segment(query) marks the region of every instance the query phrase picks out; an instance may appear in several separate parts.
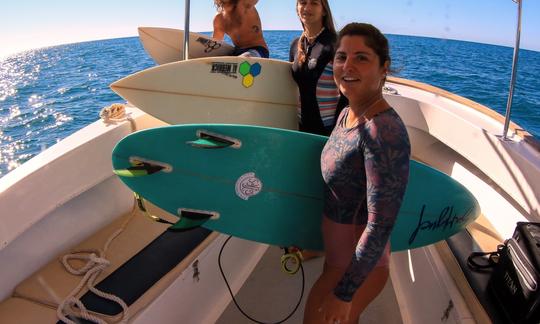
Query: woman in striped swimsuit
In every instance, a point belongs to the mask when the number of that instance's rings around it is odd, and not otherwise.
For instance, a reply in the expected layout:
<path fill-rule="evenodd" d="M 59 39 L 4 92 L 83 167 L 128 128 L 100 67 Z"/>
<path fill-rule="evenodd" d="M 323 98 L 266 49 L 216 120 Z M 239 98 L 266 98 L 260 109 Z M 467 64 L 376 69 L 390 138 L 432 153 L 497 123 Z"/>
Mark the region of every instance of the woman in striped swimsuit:
<path fill-rule="evenodd" d="M 301 36 L 293 41 L 290 48 L 289 59 L 292 63 L 292 74 L 299 87 L 300 98 L 299 105 L 299 130 L 315 134 L 329 136 L 335 124 L 336 117 L 347 102 L 346 98 L 340 95 L 334 80 L 332 65 L 335 48 L 335 43 L 337 36 L 328 0 L 297 0 L 296 5 L 297 13 L 303 27 L 303 32 Z M 323 255 L 323 253 L 316 251 L 302 251 L 303 257 L 306 260 Z"/>
<path fill-rule="evenodd" d="M 346 98 L 341 98 L 333 77 L 332 63 L 335 47 L 336 33 L 330 8 L 327 0 L 297 0 L 296 5 L 298 14 L 304 30 L 301 36 L 293 41 L 291 45 L 289 58 L 292 63 L 292 75 L 298 85 L 300 94 L 299 117 L 299 130 L 321 135 L 329 135 L 334 127 L 337 114 L 346 104 Z"/>
<path fill-rule="evenodd" d="M 312 288 L 305 309 L 304 323 L 315 324 L 323 323 L 340 324 L 358 323 L 360 314 L 384 287 L 389 275 L 388 263 L 390 250 L 389 239 L 407 186 L 409 170 L 410 146 L 406 128 L 397 113 L 383 98 L 382 90 L 390 65 L 388 41 L 380 31 L 371 25 L 354 23 L 344 27 L 340 32 L 333 68 L 335 80 L 340 90 L 349 100 L 349 106 L 343 109 L 321 155 L 321 169 L 325 185 L 322 231 L 326 257 L 323 272 Z"/>

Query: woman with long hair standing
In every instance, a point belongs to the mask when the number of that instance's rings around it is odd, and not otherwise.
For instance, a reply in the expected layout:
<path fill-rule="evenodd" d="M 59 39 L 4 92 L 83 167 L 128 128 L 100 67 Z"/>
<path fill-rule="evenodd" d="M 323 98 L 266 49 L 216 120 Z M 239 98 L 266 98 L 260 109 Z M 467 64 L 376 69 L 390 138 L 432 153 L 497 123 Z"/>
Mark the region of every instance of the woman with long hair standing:
<path fill-rule="evenodd" d="M 296 10 L 304 31 L 301 36 L 293 41 L 291 45 L 289 58 L 292 63 L 292 75 L 298 85 L 300 94 L 299 121 L 299 130 L 321 135 L 329 135 L 335 124 L 336 117 L 342 107 L 347 103 L 341 98 L 333 77 L 332 64 L 335 48 L 335 43 L 337 36 L 328 0 L 296 0 Z"/>

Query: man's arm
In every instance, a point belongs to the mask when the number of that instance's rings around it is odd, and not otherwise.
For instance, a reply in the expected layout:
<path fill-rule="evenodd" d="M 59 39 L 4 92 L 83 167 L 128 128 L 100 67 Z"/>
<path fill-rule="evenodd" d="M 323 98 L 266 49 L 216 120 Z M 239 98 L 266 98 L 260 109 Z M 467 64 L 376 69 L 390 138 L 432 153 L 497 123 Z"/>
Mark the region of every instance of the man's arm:
<path fill-rule="evenodd" d="M 222 17 L 220 13 L 218 13 L 214 18 L 213 25 L 213 29 L 214 27 L 212 38 L 219 40 L 223 40 L 225 35 L 225 32 Z"/>

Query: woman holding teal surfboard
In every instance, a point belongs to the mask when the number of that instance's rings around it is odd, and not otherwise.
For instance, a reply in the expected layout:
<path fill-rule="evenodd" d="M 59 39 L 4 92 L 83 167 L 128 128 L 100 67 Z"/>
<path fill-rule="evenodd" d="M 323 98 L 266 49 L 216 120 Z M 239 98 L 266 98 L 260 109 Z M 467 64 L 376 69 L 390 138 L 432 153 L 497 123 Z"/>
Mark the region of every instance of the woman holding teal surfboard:
<path fill-rule="evenodd" d="M 325 183 L 324 205 L 322 227 L 326 258 L 323 272 L 311 290 L 305 310 L 304 323 L 331 323 L 336 324 L 357 323 L 360 315 L 365 308 L 382 290 L 389 276 L 388 264 L 390 251 L 389 239 L 407 186 L 409 171 L 410 145 L 406 129 L 401 119 L 383 98 L 382 89 L 391 63 L 388 41 L 378 29 L 368 24 L 351 23 L 340 31 L 333 67 L 335 80 L 340 90 L 349 100 L 349 106 L 342 111 L 321 156 L 321 169 Z"/>

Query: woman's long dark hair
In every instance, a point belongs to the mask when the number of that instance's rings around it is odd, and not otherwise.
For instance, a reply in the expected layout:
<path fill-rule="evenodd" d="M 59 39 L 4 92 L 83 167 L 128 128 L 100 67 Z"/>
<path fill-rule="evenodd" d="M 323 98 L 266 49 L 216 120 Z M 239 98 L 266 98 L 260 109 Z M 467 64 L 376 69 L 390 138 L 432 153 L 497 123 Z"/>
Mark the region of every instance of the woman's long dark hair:
<path fill-rule="evenodd" d="M 349 23 L 339 32 L 337 44 L 339 45 L 343 37 L 348 36 L 362 36 L 365 40 L 365 44 L 373 50 L 380 59 L 380 66 L 383 66 L 387 60 L 390 68 L 391 59 L 388 40 L 376 27 L 370 24 L 364 23 Z"/>

